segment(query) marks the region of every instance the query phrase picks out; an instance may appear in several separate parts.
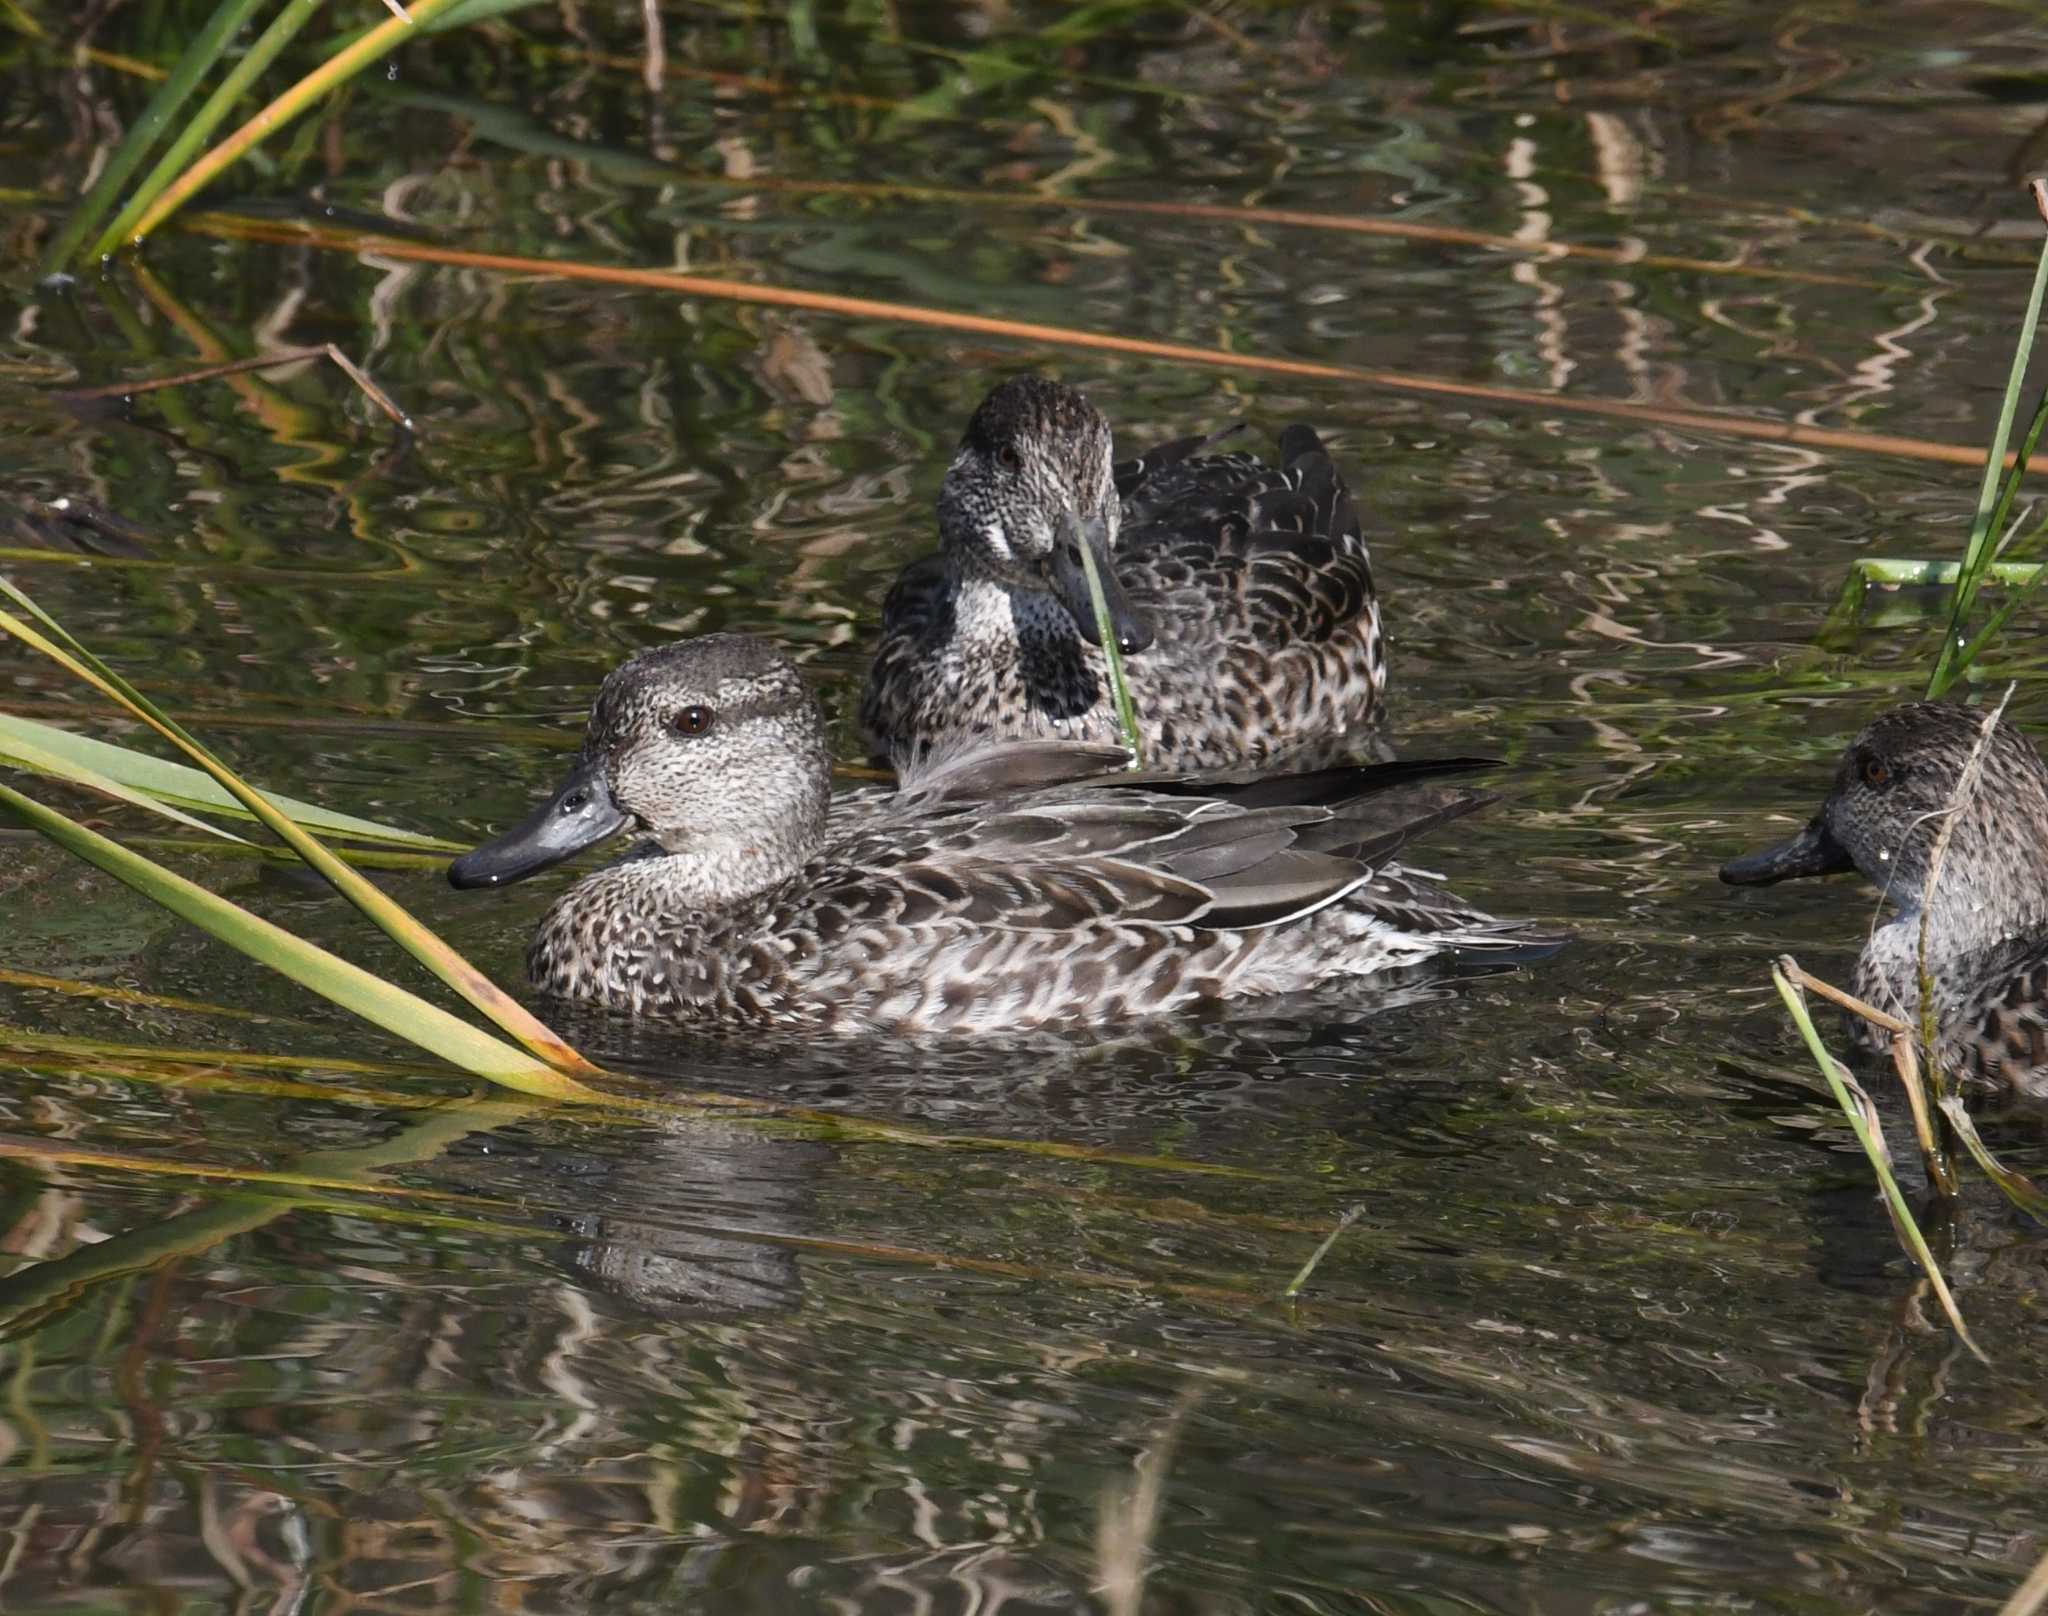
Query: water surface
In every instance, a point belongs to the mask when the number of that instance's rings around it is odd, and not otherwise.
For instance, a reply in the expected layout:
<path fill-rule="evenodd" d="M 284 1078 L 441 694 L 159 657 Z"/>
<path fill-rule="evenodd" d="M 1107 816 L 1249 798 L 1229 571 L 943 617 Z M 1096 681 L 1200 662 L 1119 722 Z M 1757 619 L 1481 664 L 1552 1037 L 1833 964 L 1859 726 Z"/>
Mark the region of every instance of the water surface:
<path fill-rule="evenodd" d="M 1147 1028 L 920 1052 L 718 1043 L 576 1015 L 563 1025 L 592 1055 L 670 1086 L 917 1129 L 915 1137 L 702 1109 L 661 1127 L 471 1103 L 464 1086 L 20 835 L 0 841 L 4 1237 L 0 1601 L 9 1610 L 1092 1611 L 1118 1539 L 1149 1540 L 1151 1612 L 1996 1609 L 2043 1548 L 2042 1241 L 2032 1225 L 1973 1194 L 1946 1250 L 1987 1368 L 1940 1326 L 1767 987 L 1774 953 L 1839 969 L 1871 913 L 1851 886 L 1729 893 L 1713 866 L 1812 811 L 1834 752 L 1874 706 L 1919 689 L 1938 627 L 1909 600 L 1826 637 L 1820 623 L 1854 557 L 1953 555 L 1975 500 L 1968 468 L 1475 398 L 1166 361 L 347 250 L 289 230 L 377 219 L 440 246 L 803 288 L 1264 356 L 1974 446 L 1988 433 L 2036 239 L 2012 176 L 2037 160 L 2039 28 L 1994 7 L 1815 8 L 1803 30 L 1769 7 L 1542 10 L 902 8 L 768 14 L 664 2 L 669 84 L 641 88 L 639 6 L 548 7 L 414 47 L 142 255 L 57 295 L 36 290 L 37 253 L 147 86 L 17 50 L 6 66 L 0 435 L 9 576 L 261 781 L 457 839 L 503 826 L 557 773 L 597 679 L 634 649 L 717 628 L 769 633 L 798 652 L 844 721 L 892 573 L 931 542 L 930 505 L 959 426 L 994 377 L 1037 366 L 1087 386 L 1130 446 L 1235 420 L 1324 432 L 1367 511 L 1395 656 L 1397 744 L 1508 758 L 1500 807 L 1441 835 L 1428 855 L 1475 902 L 1576 927 L 1573 949 L 1521 973 L 1433 977 Z M 403 873 L 391 889 L 506 981 L 560 877 L 481 897 Z M 82 406 L 62 394 L 331 339 L 417 416 L 413 448 L 323 364 Z M 343 906 L 280 874 L 182 853 L 178 865 L 357 959 L 401 969 Z M 135 738 L 31 652 L 0 648 L 0 705 Z M 2025 723 L 2048 719 L 2039 636 L 2020 631 L 1983 670 Z M 1420 226 L 1419 236 L 1118 209 L 1125 201 L 1216 204 Z M 127 7 L 101 33 L 107 50 L 168 61 L 174 8 Z M 1151 1472 L 1164 1490 L 1150 1531 L 1099 1527 Z M 133 526 L 115 537 L 51 518 L 54 500 L 92 500 Z M 2014 1164 L 2042 1171 L 2038 1130 L 2018 1119 L 1992 1130 Z M 22 972 L 136 993 L 95 998 L 19 984 Z M 193 1178 L 192 1166 L 300 1175 L 297 1185 Z M 1299 1298 L 1282 1290 L 1348 1214 Z"/>

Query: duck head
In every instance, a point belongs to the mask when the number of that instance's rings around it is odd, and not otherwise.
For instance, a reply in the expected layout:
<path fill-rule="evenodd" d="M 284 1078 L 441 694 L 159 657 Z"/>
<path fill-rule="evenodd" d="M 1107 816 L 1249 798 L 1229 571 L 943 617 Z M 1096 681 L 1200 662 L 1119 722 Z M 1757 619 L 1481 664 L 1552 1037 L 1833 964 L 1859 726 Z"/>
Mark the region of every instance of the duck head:
<path fill-rule="evenodd" d="M 938 506 L 943 543 L 962 565 L 1012 591 L 1045 594 L 1058 602 L 1085 640 L 1100 645 L 1100 635 L 1084 569 L 1081 546 L 1088 546 L 1095 560 L 1119 651 L 1134 655 L 1151 645 L 1154 634 L 1118 584 L 1112 562 L 1120 510 L 1113 479 L 1110 426 L 1081 392 L 1046 378 L 1022 375 L 1000 383 L 974 412 L 943 484 Z"/>
<path fill-rule="evenodd" d="M 1987 715 L 1947 703 L 1911 703 L 1890 709 L 1871 720 L 1846 748 L 1822 808 L 1801 832 L 1781 843 L 1731 861 L 1719 871 L 1724 883 L 1759 886 L 1799 876 L 1859 871 L 1907 915 L 1919 914 L 1935 844 Z M 2002 718 L 1986 739 L 1976 780 L 1963 795 L 1937 881 L 1929 921 L 1943 953 L 1972 948 L 2037 930 L 2048 917 L 2048 771 L 2030 740 Z"/>
<path fill-rule="evenodd" d="M 651 837 L 668 854 L 686 855 L 687 868 L 672 872 L 670 887 L 683 902 L 701 905 L 763 889 L 796 870 L 822 834 L 830 797 L 830 758 L 822 715 L 794 666 L 767 641 L 720 633 L 638 654 L 606 677 L 592 706 L 580 755 L 557 791 L 521 823 L 450 864 L 448 878 L 458 889 L 500 885 L 540 872 L 625 830 Z"/>

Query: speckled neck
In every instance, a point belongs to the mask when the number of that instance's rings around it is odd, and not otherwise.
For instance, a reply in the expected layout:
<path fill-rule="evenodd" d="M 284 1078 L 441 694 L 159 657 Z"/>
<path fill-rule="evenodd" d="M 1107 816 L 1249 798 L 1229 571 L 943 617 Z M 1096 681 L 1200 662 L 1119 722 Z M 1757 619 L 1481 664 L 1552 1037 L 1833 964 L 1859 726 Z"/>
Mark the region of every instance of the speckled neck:
<path fill-rule="evenodd" d="M 957 586 L 956 644 L 961 657 L 963 678 L 981 681 L 984 689 L 998 689 L 1003 682 L 1013 683 L 1027 708 L 1059 722 L 1092 710 L 1103 693 L 1095 665 L 1099 656 L 1083 639 L 1063 606 L 1044 592 L 1012 589 L 977 572 L 971 565 L 962 568 Z"/>

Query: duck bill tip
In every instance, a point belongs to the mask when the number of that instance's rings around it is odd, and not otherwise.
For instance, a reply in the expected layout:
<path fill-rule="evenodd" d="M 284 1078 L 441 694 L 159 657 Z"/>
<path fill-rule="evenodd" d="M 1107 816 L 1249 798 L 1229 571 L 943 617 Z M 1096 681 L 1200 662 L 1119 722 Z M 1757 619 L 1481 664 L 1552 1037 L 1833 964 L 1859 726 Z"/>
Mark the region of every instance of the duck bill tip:
<path fill-rule="evenodd" d="M 1844 873 L 1854 870 L 1854 861 L 1829 831 L 1819 816 L 1795 835 L 1776 844 L 1726 862 L 1718 872 L 1722 883 L 1738 886 L 1761 886 L 1796 878 Z"/>
<path fill-rule="evenodd" d="M 628 818 L 614 803 L 600 763 L 581 760 L 554 794 L 517 825 L 451 862 L 446 872 L 449 883 L 460 891 L 505 885 L 545 871 L 624 829 Z"/>
<path fill-rule="evenodd" d="M 1054 592 L 1081 634 L 1091 644 L 1101 647 L 1103 640 L 1079 547 L 1085 543 L 1093 554 L 1113 635 L 1119 652 L 1126 656 L 1139 654 L 1154 642 L 1151 626 L 1126 595 L 1113 564 L 1108 523 L 1102 516 L 1080 518 L 1068 513 L 1063 516 L 1050 569 Z"/>

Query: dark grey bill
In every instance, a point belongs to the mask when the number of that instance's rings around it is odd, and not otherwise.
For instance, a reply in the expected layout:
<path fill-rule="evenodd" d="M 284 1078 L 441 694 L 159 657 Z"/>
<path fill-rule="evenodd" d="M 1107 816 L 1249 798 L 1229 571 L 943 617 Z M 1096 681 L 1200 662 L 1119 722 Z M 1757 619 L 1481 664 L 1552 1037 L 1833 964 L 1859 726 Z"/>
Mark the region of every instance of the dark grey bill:
<path fill-rule="evenodd" d="M 602 761 L 580 760 L 558 792 L 520 824 L 455 860 L 447 869 L 450 885 L 462 889 L 502 885 L 544 871 L 625 828 L 629 818 L 615 806 L 605 780 Z"/>
<path fill-rule="evenodd" d="M 1728 862 L 1719 871 L 1722 882 L 1737 885 L 1763 885 L 1797 877 L 1843 873 L 1855 869 L 1853 860 L 1818 817 L 1796 835 L 1783 842 Z"/>
<path fill-rule="evenodd" d="M 1088 543 L 1093 550 L 1113 631 L 1121 654 L 1134 655 L 1149 647 L 1154 637 L 1151 629 L 1131 603 L 1116 576 L 1109 551 L 1107 525 L 1099 516 L 1080 522 L 1063 513 L 1050 571 L 1055 593 L 1084 637 L 1092 644 L 1101 645 L 1095 611 L 1078 545 Z"/>

